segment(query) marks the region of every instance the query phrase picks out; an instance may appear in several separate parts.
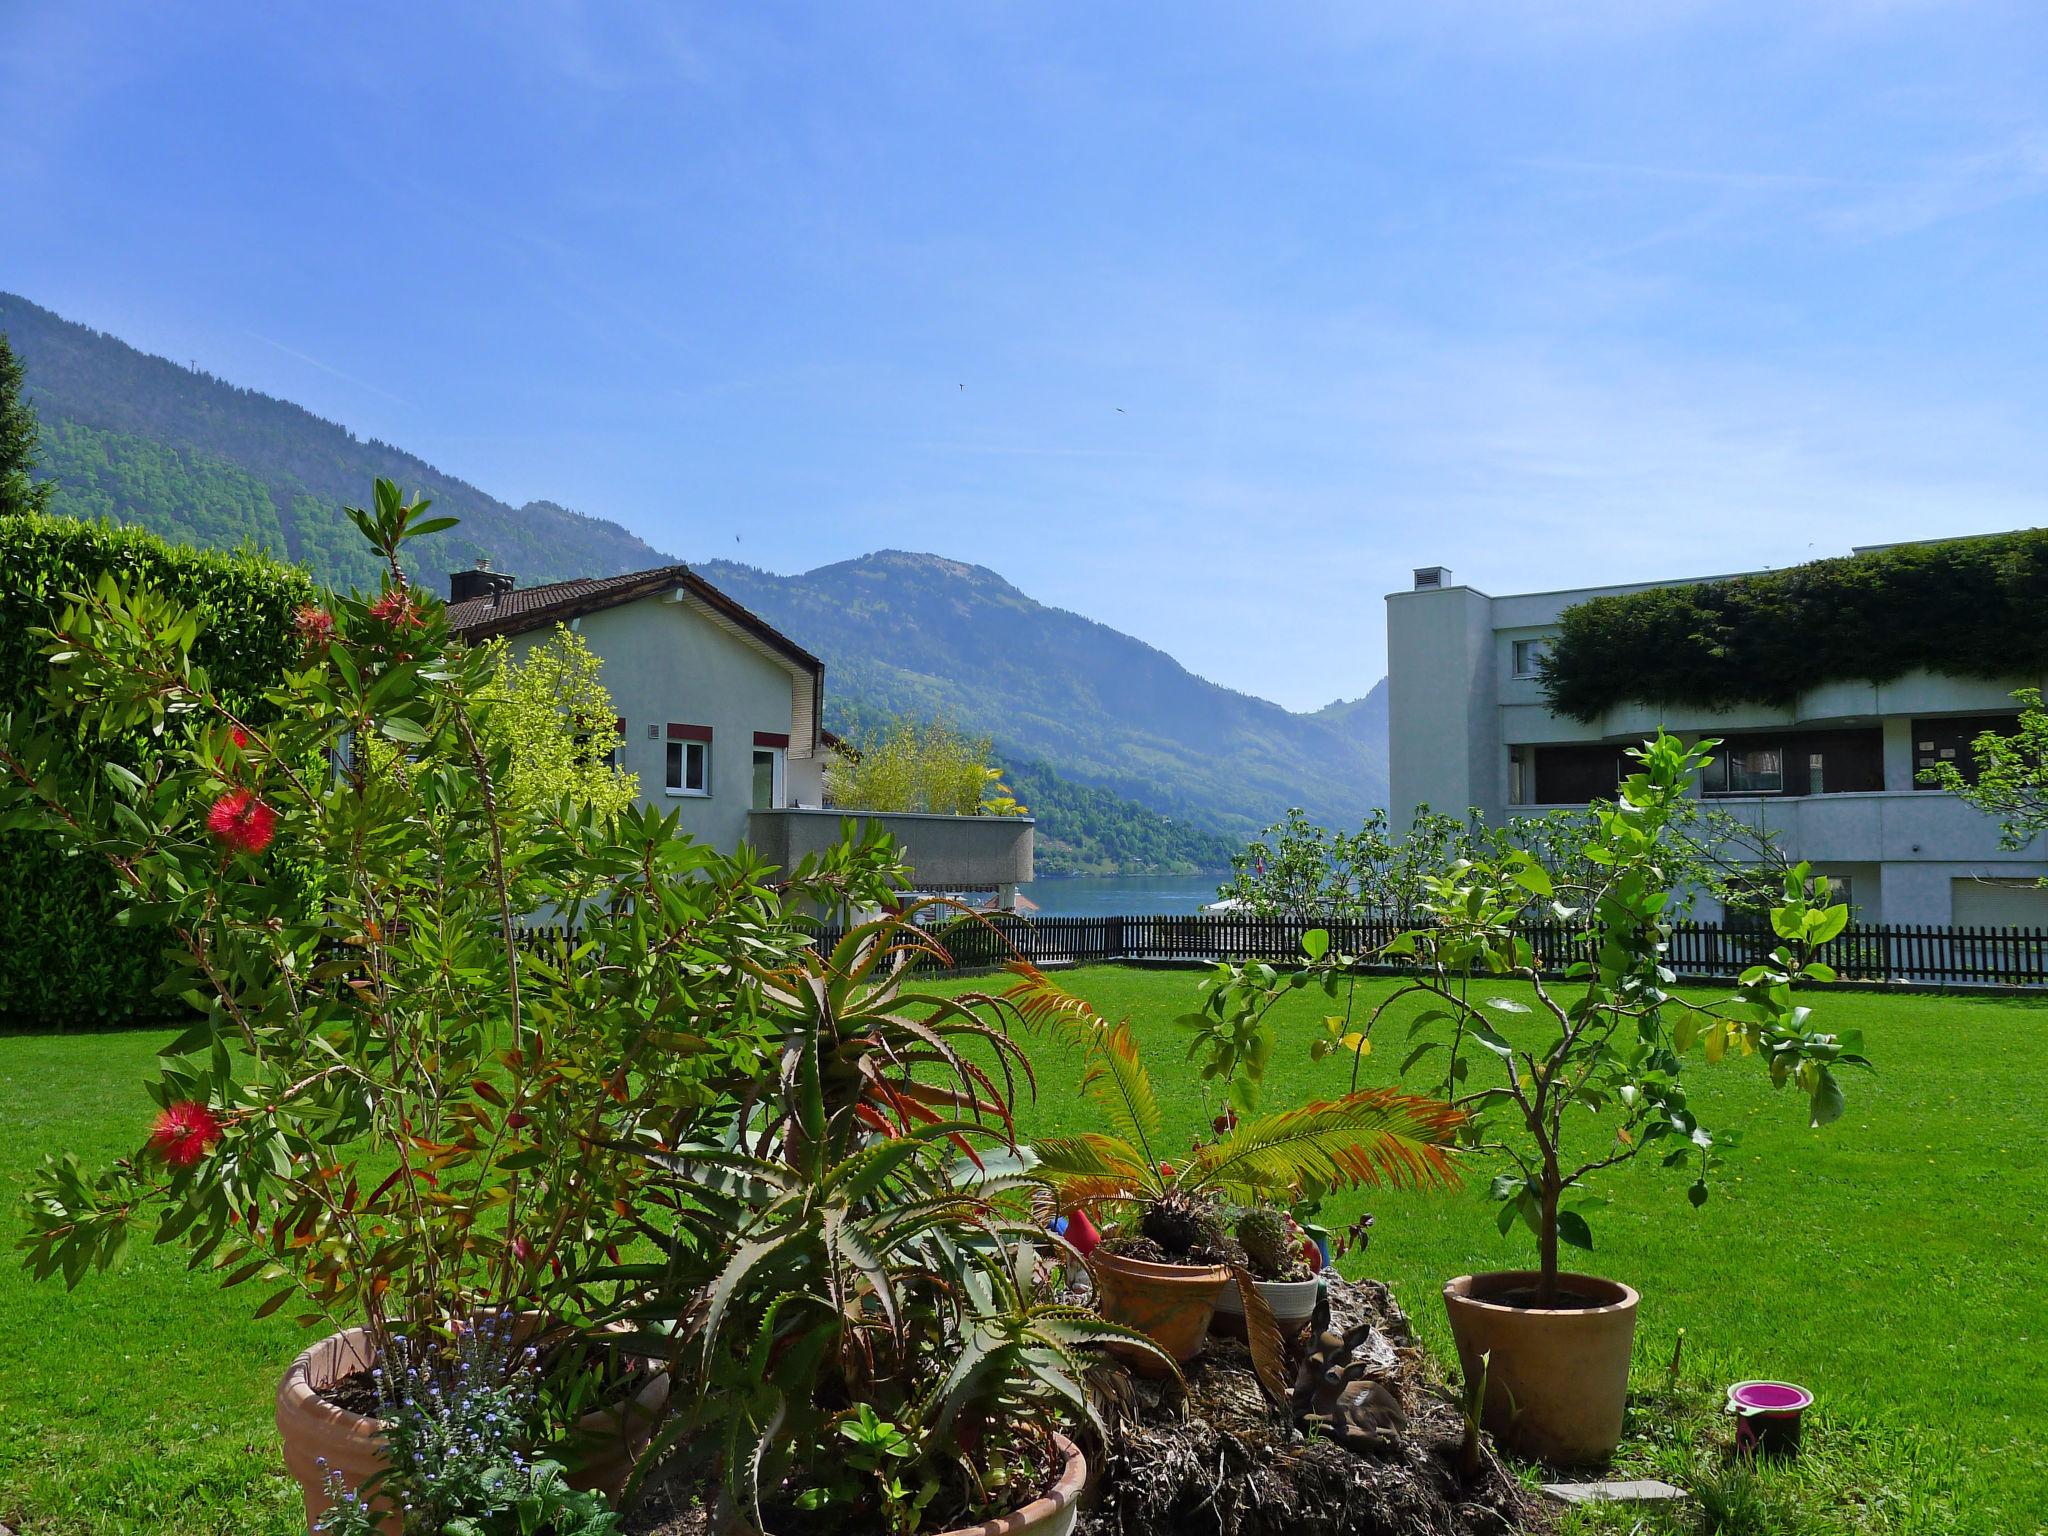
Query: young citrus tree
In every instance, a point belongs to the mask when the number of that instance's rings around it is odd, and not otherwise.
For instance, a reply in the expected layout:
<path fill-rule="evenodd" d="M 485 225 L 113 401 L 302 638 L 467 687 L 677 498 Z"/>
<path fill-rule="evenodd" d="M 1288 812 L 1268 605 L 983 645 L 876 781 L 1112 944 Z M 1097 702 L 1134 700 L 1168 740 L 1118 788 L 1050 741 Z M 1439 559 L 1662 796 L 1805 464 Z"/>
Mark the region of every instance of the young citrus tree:
<path fill-rule="evenodd" d="M 1589 1180 L 1648 1152 L 1669 1167 L 1695 1169 L 1688 1198 L 1704 1203 L 1718 1143 L 1688 1103 L 1682 1076 L 1687 1055 L 1756 1057 L 1777 1085 L 1797 1084 L 1816 1128 L 1839 1118 L 1845 1101 L 1834 1071 L 1845 1065 L 1867 1066 L 1857 1034 L 1821 1032 L 1794 993 L 1796 983 L 1834 979 L 1812 951 L 1842 932 L 1848 908 L 1828 905 L 1826 881 L 1795 865 L 1769 918 L 1781 942 L 1767 961 L 1744 971 L 1733 994 L 1703 1005 L 1676 994 L 1665 956 L 1681 864 L 1668 838 L 1674 812 L 1715 742 L 1692 747 L 1662 733 L 1633 754 L 1640 763 L 1609 806 L 1599 807 L 1582 857 L 1598 874 L 1566 904 L 1550 872 L 1527 851 L 1459 861 L 1433 878 L 1425 907 L 1430 923 L 1398 936 L 1385 950 L 1411 965 L 1410 978 L 1373 1009 L 1362 1035 L 1398 1004 L 1425 1001 L 1410 1030 L 1423 1037 L 1403 1063 L 1404 1074 L 1444 1051 L 1456 1103 L 1471 1116 L 1459 1134 L 1469 1150 L 1494 1154 L 1510 1165 L 1492 1184 L 1503 1234 L 1519 1222 L 1536 1238 L 1540 1259 L 1539 1307 L 1558 1303 L 1559 1243 L 1591 1248 Z M 1580 933 L 1579 958 L 1538 955 L 1516 927 L 1533 901 Z M 1531 1002 L 1488 990 L 1501 981 L 1523 982 Z M 1560 965 L 1562 981 L 1545 980 Z"/>

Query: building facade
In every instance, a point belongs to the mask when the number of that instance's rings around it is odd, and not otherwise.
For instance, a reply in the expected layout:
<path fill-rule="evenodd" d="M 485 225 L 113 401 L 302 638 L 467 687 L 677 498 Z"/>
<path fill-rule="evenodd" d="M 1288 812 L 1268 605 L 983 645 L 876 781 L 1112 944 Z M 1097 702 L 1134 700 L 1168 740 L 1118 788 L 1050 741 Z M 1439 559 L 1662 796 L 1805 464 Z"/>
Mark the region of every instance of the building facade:
<path fill-rule="evenodd" d="M 564 626 L 576 631 L 602 664 L 601 677 L 616 710 L 618 764 L 637 777 L 641 802 L 678 815 L 681 833 L 730 852 L 745 843 L 784 867 L 837 839 L 843 815 L 882 824 L 891 832 L 921 889 L 993 890 L 1000 905 L 1013 905 L 1016 885 L 1033 878 L 1034 824 L 1029 817 L 940 817 L 825 810 L 824 766 L 831 747 L 823 728 L 824 662 L 687 568 L 678 564 L 644 572 L 520 588 L 506 575 L 482 569 L 451 575 L 448 617 L 453 631 L 470 644 L 502 639 L 517 655 Z"/>
<path fill-rule="evenodd" d="M 1550 711 L 1537 667 L 1565 609 L 1593 597 L 1730 578 L 1718 577 L 1496 597 L 1455 582 L 1447 569 L 1419 568 L 1413 589 L 1387 597 L 1391 811 L 1396 826 L 1406 827 L 1421 806 L 1457 813 L 1474 807 L 1492 821 L 1608 797 L 1628 767 L 1623 752 L 1663 727 L 1685 738 L 1715 737 L 1724 743 L 1699 793 L 1735 818 L 1776 835 L 1783 852 L 1844 884 L 1860 921 L 2048 927 L 2048 855 L 2038 844 L 2019 851 L 2002 849 L 1997 822 L 1916 779 L 1923 765 L 1950 760 L 1969 772 L 1969 744 L 1980 731 L 2009 724 L 2016 714 L 2013 689 L 2043 685 L 2040 676 L 1969 680 L 1920 670 L 1885 683 L 1846 680 L 1815 688 L 1784 708 L 1762 705 L 1722 711 L 1625 703 L 1588 724 Z M 1705 899 L 1696 915 L 1719 915 Z"/>

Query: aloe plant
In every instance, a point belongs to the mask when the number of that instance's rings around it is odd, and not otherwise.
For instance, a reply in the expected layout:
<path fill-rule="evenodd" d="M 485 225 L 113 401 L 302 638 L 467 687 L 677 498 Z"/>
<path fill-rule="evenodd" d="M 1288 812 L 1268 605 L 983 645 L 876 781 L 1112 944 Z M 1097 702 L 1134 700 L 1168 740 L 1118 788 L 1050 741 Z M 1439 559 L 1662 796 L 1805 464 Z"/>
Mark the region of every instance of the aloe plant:
<path fill-rule="evenodd" d="M 907 1530 L 943 1490 L 934 1514 L 1004 1513 L 1018 1492 L 1036 1492 L 1053 1461 L 1049 1429 L 1093 1416 L 1085 1383 L 1101 1344 L 1150 1348 L 1144 1337 L 1044 1295 L 1037 1266 L 1045 1235 L 1029 1218 L 1027 1195 L 1043 1187 L 1014 1136 L 1014 1095 L 1031 1077 L 1023 1053 L 996 1024 L 1002 1005 L 987 994 L 935 995 L 913 986 L 916 960 L 942 952 L 909 912 L 856 928 L 831 952 L 752 973 L 776 1061 L 730 1118 L 699 1123 L 688 1140 L 643 1154 L 664 1181 L 666 1220 L 641 1224 L 664 1258 L 609 1271 L 642 1291 L 622 1316 L 636 1327 L 630 1345 L 668 1358 L 701 1387 L 665 1432 L 665 1441 L 715 1447 L 728 1496 L 759 1519 L 764 1501 L 828 1507 L 862 1528 Z M 900 1433 L 908 1449 L 891 1457 L 886 1479 L 845 1466 L 863 1406 Z"/>

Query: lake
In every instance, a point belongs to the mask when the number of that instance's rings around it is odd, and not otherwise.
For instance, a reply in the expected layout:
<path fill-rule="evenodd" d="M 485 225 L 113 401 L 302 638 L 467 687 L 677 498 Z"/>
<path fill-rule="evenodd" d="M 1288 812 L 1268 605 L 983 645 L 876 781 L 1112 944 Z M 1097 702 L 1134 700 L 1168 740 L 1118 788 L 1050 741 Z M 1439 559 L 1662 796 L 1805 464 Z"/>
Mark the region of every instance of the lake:
<path fill-rule="evenodd" d="M 1020 893 L 1038 906 L 1038 916 L 1169 915 L 1192 914 L 1216 899 L 1217 886 L 1227 877 L 1220 873 L 1193 875 L 1127 876 L 1081 876 L 1041 879 L 1018 886 Z"/>

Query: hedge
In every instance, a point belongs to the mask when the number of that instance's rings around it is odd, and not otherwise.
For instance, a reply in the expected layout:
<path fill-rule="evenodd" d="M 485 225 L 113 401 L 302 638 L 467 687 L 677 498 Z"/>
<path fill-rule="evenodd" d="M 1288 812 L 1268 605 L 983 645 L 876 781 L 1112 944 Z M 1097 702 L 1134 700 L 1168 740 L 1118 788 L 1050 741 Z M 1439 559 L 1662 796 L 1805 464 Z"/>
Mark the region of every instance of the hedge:
<path fill-rule="evenodd" d="M 1885 683 L 1919 667 L 1963 678 L 2038 678 L 2048 667 L 2048 529 L 1902 546 L 1757 575 L 1594 598 L 1568 608 L 1540 671 L 1550 707 L 1586 723 L 1624 702 L 1720 709 L 1747 704 L 1786 705 L 1820 684 L 1848 679 Z"/>
<path fill-rule="evenodd" d="M 194 652 L 217 689 L 261 720 L 260 695 L 297 654 L 291 623 L 296 607 L 319 598 L 319 589 L 305 571 L 260 554 L 205 551 L 172 545 L 141 529 L 34 514 L 0 515 L 0 713 L 38 716 L 48 665 L 31 630 L 51 623 L 64 606 L 63 593 L 89 590 L 102 572 L 152 585 L 199 613 L 206 625 Z M 167 1012 L 166 1001 L 154 994 L 164 945 L 160 930 L 116 924 L 112 878 L 100 863 L 45 836 L 7 833 L 0 842 L 0 1025 L 17 1028 L 120 1022 Z M 68 738 L 83 767 L 112 756 L 132 765 L 148 750 L 143 738 L 107 743 L 80 732 Z"/>

